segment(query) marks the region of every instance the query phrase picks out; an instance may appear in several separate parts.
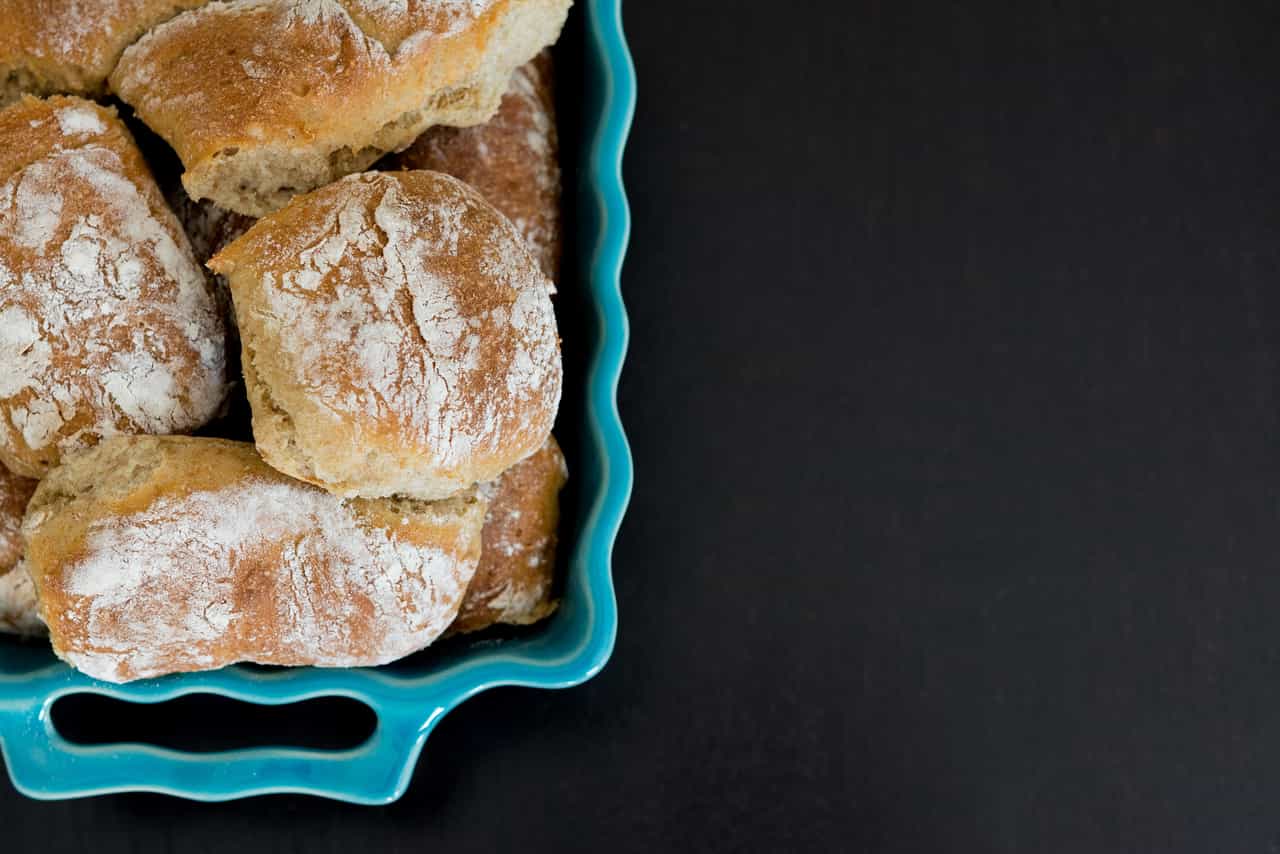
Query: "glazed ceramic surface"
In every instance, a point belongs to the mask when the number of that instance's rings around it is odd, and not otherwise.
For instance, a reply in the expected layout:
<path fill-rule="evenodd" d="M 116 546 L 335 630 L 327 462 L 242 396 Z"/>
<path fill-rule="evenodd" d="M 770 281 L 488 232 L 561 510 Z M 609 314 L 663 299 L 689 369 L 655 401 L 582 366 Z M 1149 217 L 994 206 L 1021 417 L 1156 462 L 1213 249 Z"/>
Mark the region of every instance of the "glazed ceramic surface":
<path fill-rule="evenodd" d="M 629 233 L 629 214 L 621 176 L 621 158 L 634 107 L 636 80 L 621 25 L 621 0 L 579 0 L 575 14 L 582 15 L 585 33 L 585 99 L 582 104 L 579 193 L 565 202 L 575 207 L 578 283 L 562 284 L 560 300 L 575 299 L 584 317 L 582 387 L 565 392 L 582 395 L 581 405 L 565 408 L 577 418 L 574 469 L 578 513 L 566 515 L 561 534 L 567 576 L 559 612 L 542 626 L 511 639 L 447 645 L 384 668 L 338 670 L 235 667 L 120 685 L 98 682 L 60 663 L 44 645 L 0 638 L 0 750 L 13 783 L 23 794 L 42 799 L 72 798 L 127 791 L 148 791 L 201 800 L 221 800 L 273 793 L 302 793 L 368 804 L 392 802 L 404 792 L 426 738 L 445 713 L 470 696 L 499 685 L 564 688 L 588 680 L 604 666 L 613 649 L 617 619 L 611 575 L 611 549 L 630 494 L 633 468 L 616 405 L 616 389 L 629 334 L 618 280 Z M 52 725 L 51 708 L 60 697 L 87 691 L 130 702 L 154 703 L 193 693 L 215 694 L 257 704 L 285 704 L 321 697 L 347 697 L 367 704 L 377 714 L 377 728 L 367 741 L 353 750 L 329 751 L 278 747 L 214 753 L 190 753 L 138 744 L 80 745 L 65 740 Z"/>

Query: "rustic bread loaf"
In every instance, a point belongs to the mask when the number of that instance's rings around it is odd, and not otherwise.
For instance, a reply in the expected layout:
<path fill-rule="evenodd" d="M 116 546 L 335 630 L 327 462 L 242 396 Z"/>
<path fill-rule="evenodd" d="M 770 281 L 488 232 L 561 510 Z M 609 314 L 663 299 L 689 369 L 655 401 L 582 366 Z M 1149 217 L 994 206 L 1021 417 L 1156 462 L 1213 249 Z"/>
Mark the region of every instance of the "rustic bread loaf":
<path fill-rule="evenodd" d="M 540 448 L 550 433 L 560 398 L 562 368 L 549 284 L 511 223 L 464 183 L 432 171 L 357 174 L 296 199 L 282 211 L 264 218 L 212 260 L 209 266 L 229 279 L 242 341 L 242 362 L 257 446 L 267 462 L 284 472 L 343 496 L 440 498 L 494 477 Z"/>
<path fill-rule="evenodd" d="M 210 669 L 240 661 L 282 665 L 360 666 L 386 663 L 429 645 L 453 620 L 478 561 L 485 503 L 472 492 L 442 502 L 345 500 L 284 476 L 262 462 L 250 444 L 188 437 L 119 437 L 68 459 L 37 487 L 24 522 L 26 561 L 57 654 L 92 677 L 118 682 L 176 672 Z"/>
<path fill-rule="evenodd" d="M 0 0 L 0 107 L 15 100 L 23 93 L 40 94 L 71 93 L 92 96 L 104 95 L 107 79 L 125 48 L 150 28 L 183 10 L 204 4 L 207 0 Z"/>
<path fill-rule="evenodd" d="M 157 27 L 125 51 L 110 79 L 114 91 L 179 154 L 186 170 L 182 181 L 193 198 L 208 198 L 226 208 L 257 217 L 277 209 L 293 196 L 369 166 L 384 153 L 404 148 L 426 128 L 435 124 L 468 125 L 484 122 L 496 111 L 512 71 L 557 38 L 572 0 L 406 0 L 397 4 L 374 0 L 228 0 L 190 10 Z"/>
<path fill-rule="evenodd" d="M 538 259 L 545 275 L 553 281 L 557 281 L 561 246 L 560 221 L 560 174 L 554 106 L 551 52 L 545 51 L 515 71 L 496 115 L 484 124 L 463 128 L 439 126 L 428 129 L 411 146 L 391 159 L 394 166 L 403 169 L 422 169 L 443 172 L 473 186 L 517 227 Z"/>
<path fill-rule="evenodd" d="M 225 394 L 225 327 L 204 274 L 194 260 L 187 239 L 157 188 L 129 134 L 111 110 L 77 98 L 34 99 L 28 96 L 0 112 L 0 461 L 19 474 L 37 478 L 58 462 L 61 455 L 116 434 L 189 432 L 216 415 Z"/>
<path fill-rule="evenodd" d="M 474 632 L 498 624 L 527 625 L 545 618 L 556 609 L 553 591 L 560 492 L 568 476 L 564 456 L 554 438 L 549 438 L 542 448 L 478 490 L 490 500 L 482 534 L 482 555 L 457 617 L 448 630 L 452 633 Z"/>

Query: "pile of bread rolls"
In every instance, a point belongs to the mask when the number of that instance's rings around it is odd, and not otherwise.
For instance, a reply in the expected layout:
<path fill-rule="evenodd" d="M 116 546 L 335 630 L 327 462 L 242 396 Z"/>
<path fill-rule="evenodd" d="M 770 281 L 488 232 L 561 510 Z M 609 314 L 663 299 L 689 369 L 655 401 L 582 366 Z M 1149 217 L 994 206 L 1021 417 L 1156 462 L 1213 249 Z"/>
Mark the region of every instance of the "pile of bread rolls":
<path fill-rule="evenodd" d="M 360 666 L 383 664 L 422 649 L 444 634 L 535 622 L 554 611 L 553 578 L 559 493 L 568 472 L 551 432 L 561 397 L 562 366 L 552 297 L 559 259 L 559 176 L 549 57 L 572 0 L 79 0 L 75 3 L 0 0 L 0 565 L 0 631 L 48 638 L 58 656 L 93 677 L 118 682 L 246 662 L 279 665 Z M 174 159 L 139 147 L 123 116 L 144 125 L 175 152 L 182 174 L 157 166 Z M 248 400 L 252 435 L 226 415 Z"/>

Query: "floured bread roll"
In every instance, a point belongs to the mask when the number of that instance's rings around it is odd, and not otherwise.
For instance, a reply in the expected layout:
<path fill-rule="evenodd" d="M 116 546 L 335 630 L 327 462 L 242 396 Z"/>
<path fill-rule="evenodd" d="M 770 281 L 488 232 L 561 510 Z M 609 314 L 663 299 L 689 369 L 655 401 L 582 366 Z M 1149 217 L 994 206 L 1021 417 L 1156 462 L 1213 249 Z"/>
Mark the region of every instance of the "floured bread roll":
<path fill-rule="evenodd" d="M 58 462 L 61 454 L 118 434 L 188 432 L 201 426 L 217 412 L 225 394 L 225 327 L 205 276 L 193 258 L 188 241 L 164 202 L 133 141 L 112 111 L 76 98 L 24 99 L 0 112 L 0 461 L 19 474 L 37 478 Z"/>
<path fill-rule="evenodd" d="M 404 148 L 426 128 L 435 124 L 468 125 L 484 122 L 496 111 L 512 71 L 557 38 L 572 0 L 229 0 L 186 12 L 155 28 L 125 51 L 111 78 L 112 88 L 178 153 L 186 170 L 182 181 L 191 195 L 255 217 L 280 208 L 291 197 L 368 166 L 384 153 Z"/>
<path fill-rule="evenodd" d="M 42 481 L 30 503 L 23 529 L 27 544 L 26 560 L 57 655 L 93 677 L 117 682 L 177 672 L 211 669 L 239 661 L 281 665 L 362 666 L 386 663 L 429 645 L 453 620 L 478 561 L 485 502 L 473 492 L 441 502 L 345 500 L 283 476 L 262 462 L 250 444 L 184 437 L 120 437 L 69 459 Z"/>
<path fill-rule="evenodd" d="M 21 565 L 23 550 L 20 527 L 27 504 L 38 482 L 16 475 L 0 466 L 0 631 L 23 634 L 39 634 L 44 628 L 36 613 L 34 589 L 27 572 Z"/>
<path fill-rule="evenodd" d="M 106 80 L 125 48 L 153 26 L 171 17 L 179 11 L 204 4 L 207 0 L 0 0 L 0 105 L 12 102 L 23 92 L 37 94 L 72 93 L 97 96 L 104 93 Z"/>
<path fill-rule="evenodd" d="M 497 480 L 481 485 L 479 492 L 490 499 L 482 534 L 482 553 L 480 562 L 450 632 L 472 632 L 497 624 L 527 625 L 545 618 L 557 607 L 552 595 L 559 514 L 559 494 L 568 476 L 564 457 L 554 438 L 549 438 L 540 450 L 503 473 Z"/>
<path fill-rule="evenodd" d="M 229 279 L 242 340 L 242 362 L 257 446 L 267 462 L 286 473 L 343 496 L 440 498 L 494 477 L 540 448 L 550 432 L 559 402 L 562 376 L 558 336 L 547 281 L 511 223 L 464 183 L 432 171 L 357 174 L 298 198 L 280 212 L 262 219 L 208 264 Z"/>
<path fill-rule="evenodd" d="M 552 62 L 549 50 L 516 70 L 496 115 L 485 124 L 464 128 L 439 126 L 429 129 L 407 149 L 394 157 L 393 165 L 403 169 L 424 169 L 446 173 L 473 186 L 515 225 L 527 241 L 548 278 L 557 281 L 561 245 L 560 226 L 560 174 L 552 82 Z"/>

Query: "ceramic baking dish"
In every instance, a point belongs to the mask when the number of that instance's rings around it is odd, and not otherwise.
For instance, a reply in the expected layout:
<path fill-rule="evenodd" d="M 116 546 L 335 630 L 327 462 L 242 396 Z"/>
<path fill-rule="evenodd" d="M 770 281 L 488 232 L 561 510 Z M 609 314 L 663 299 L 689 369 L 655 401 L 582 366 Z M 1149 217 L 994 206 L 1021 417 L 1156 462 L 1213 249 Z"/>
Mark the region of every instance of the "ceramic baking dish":
<path fill-rule="evenodd" d="M 566 394 L 556 431 L 573 471 L 561 531 L 561 561 L 565 582 L 560 609 L 547 623 L 499 641 L 450 642 L 384 668 L 348 669 L 234 667 L 120 685 L 96 682 L 56 660 L 46 646 L 0 637 L 0 750 L 14 785 L 24 794 L 41 799 L 71 798 L 126 791 L 146 791 L 208 801 L 275 793 L 302 793 L 373 805 L 393 801 L 404 793 L 425 740 L 446 712 L 477 692 L 505 684 L 557 689 L 578 684 L 598 673 L 612 653 L 617 619 L 611 575 L 611 550 L 630 492 L 633 471 L 614 396 L 629 333 L 618 280 L 629 233 L 629 214 L 621 178 L 621 158 L 634 107 L 636 81 L 621 24 L 621 0 L 579 0 L 558 51 L 567 219 L 570 227 L 565 270 L 557 300 L 566 360 Z M 51 722 L 54 701 L 76 693 L 94 693 L 129 702 L 153 703 L 191 694 L 215 694 L 250 703 L 278 705 L 323 697 L 347 697 L 367 704 L 378 717 L 374 733 L 356 749 L 336 751 L 273 747 L 196 754 L 140 744 L 81 745 L 63 738 Z"/>

